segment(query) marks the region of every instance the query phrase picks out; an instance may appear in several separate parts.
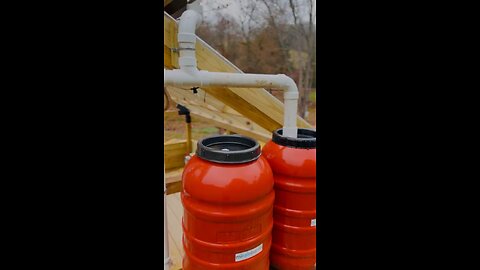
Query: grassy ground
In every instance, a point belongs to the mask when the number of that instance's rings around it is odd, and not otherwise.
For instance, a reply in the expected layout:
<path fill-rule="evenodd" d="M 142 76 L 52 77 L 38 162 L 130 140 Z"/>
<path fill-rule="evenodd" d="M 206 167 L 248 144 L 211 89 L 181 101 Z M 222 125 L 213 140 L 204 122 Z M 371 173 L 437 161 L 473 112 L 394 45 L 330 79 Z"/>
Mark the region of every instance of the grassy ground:
<path fill-rule="evenodd" d="M 316 127 L 316 89 L 315 89 L 310 92 L 309 99 L 310 102 L 308 110 L 307 122 L 308 122 Z"/>
<path fill-rule="evenodd" d="M 309 101 L 315 103 L 316 105 L 316 90 L 315 90 L 311 92 L 310 91 L 309 100 Z"/>
<path fill-rule="evenodd" d="M 185 116 L 168 116 L 165 118 L 164 131 L 164 135 L 165 141 L 172 139 L 186 139 L 186 129 Z M 196 120 L 192 121 L 192 138 L 195 140 L 214 134 L 219 134 L 219 129 L 211 126 L 209 123 Z M 175 110 L 174 106 L 169 110 Z"/>
<path fill-rule="evenodd" d="M 186 139 L 186 131 L 185 116 L 170 116 L 165 118 L 164 131 L 164 135 L 165 141 L 172 139 Z M 213 127 L 209 123 L 200 121 L 194 120 L 192 124 L 192 136 L 195 141 L 199 139 L 211 135 L 218 134 L 222 131 L 220 129 Z M 309 113 L 306 120 L 313 125 L 316 126 L 316 91 L 311 91 L 309 98 L 310 102 L 308 111 Z M 169 109 L 171 110 L 175 110 L 175 106 L 173 103 Z"/>

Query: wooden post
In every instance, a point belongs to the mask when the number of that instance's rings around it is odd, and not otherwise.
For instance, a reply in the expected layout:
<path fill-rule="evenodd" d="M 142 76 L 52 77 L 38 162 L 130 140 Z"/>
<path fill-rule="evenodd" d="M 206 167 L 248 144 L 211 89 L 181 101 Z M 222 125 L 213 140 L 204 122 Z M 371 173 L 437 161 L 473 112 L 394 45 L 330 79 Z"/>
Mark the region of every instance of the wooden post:
<path fill-rule="evenodd" d="M 193 149 L 192 144 L 192 135 L 191 131 L 192 127 L 191 125 L 191 121 L 186 123 L 187 130 L 186 147 L 188 154 L 192 153 Z"/>

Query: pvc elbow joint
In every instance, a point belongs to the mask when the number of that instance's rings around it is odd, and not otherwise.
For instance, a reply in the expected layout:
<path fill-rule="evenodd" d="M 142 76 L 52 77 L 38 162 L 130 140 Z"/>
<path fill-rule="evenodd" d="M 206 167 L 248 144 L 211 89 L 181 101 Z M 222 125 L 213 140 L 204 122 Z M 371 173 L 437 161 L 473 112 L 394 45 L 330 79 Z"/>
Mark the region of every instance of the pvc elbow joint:
<path fill-rule="evenodd" d="M 297 100 L 299 99 L 299 95 L 298 88 L 294 80 L 291 78 L 283 74 L 281 74 L 281 79 L 284 83 L 284 99 L 287 100 Z"/>

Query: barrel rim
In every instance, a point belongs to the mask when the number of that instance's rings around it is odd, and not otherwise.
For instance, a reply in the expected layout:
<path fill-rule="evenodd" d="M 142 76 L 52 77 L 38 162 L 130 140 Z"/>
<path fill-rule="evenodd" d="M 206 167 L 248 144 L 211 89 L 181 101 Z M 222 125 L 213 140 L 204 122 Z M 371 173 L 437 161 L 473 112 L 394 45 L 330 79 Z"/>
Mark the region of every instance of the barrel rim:
<path fill-rule="evenodd" d="M 197 142 L 197 146 L 196 155 L 200 158 L 207 161 L 224 164 L 239 164 L 252 162 L 260 158 L 261 153 L 260 144 L 255 140 L 246 136 L 236 135 L 214 135 L 202 139 Z M 226 148 L 229 151 L 217 150 L 210 146 L 221 143 L 243 147 L 246 149 L 236 150 L 230 150 Z M 224 146 L 228 148 L 228 145 Z"/>
<path fill-rule="evenodd" d="M 316 130 L 311 129 L 307 129 L 301 128 L 297 129 L 297 138 L 287 137 L 283 136 L 283 127 L 274 131 L 272 135 L 272 141 L 277 144 L 280 145 L 294 148 L 307 149 L 316 149 Z"/>

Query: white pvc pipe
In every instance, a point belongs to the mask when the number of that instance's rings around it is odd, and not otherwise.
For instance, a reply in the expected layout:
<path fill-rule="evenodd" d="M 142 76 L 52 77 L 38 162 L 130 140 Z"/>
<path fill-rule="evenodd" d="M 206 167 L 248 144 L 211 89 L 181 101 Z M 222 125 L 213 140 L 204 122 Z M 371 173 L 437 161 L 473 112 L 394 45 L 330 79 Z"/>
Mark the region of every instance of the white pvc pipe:
<path fill-rule="evenodd" d="M 198 1 L 194 2 L 194 3 L 187 5 L 187 9 L 182 15 L 179 22 L 178 29 L 178 35 L 179 51 L 180 55 L 179 60 L 179 64 L 181 69 L 187 72 L 195 72 L 197 68 L 195 49 L 197 37 L 195 33 L 196 29 L 202 21 L 202 9 Z"/>
<path fill-rule="evenodd" d="M 285 75 L 268 75 L 254 74 L 232 73 L 223 73 L 199 71 L 197 67 L 195 49 L 197 37 L 195 33 L 196 29 L 202 20 L 202 9 L 198 0 L 187 6 L 187 10 L 182 15 L 179 22 L 178 38 L 180 55 L 179 60 L 180 70 L 176 70 L 170 71 L 164 70 L 164 86 L 189 87 L 203 87 L 207 86 L 216 87 L 234 87 L 257 88 L 278 88 L 284 90 L 284 106 L 285 104 L 283 136 L 297 138 L 297 130 L 296 121 L 298 105 L 298 89 L 294 81 Z"/>
<path fill-rule="evenodd" d="M 284 103 L 285 105 L 283 135 L 287 137 L 297 138 L 297 133 L 296 119 L 297 113 L 298 89 L 293 79 L 285 75 L 242 74 L 236 73 L 225 73 L 201 71 L 187 72 L 183 70 L 164 70 L 164 86 L 171 86 L 188 88 L 195 87 L 210 87 L 263 88 L 278 88 L 284 90 Z"/>

